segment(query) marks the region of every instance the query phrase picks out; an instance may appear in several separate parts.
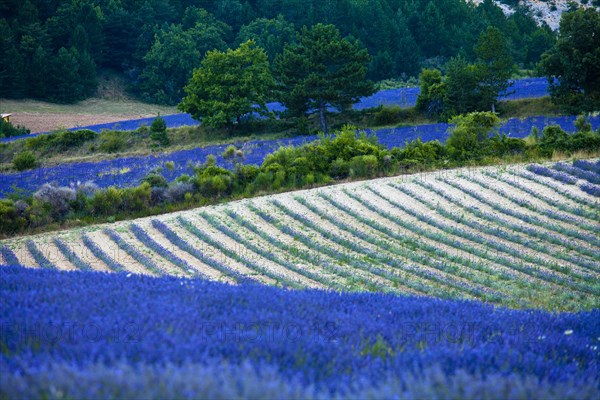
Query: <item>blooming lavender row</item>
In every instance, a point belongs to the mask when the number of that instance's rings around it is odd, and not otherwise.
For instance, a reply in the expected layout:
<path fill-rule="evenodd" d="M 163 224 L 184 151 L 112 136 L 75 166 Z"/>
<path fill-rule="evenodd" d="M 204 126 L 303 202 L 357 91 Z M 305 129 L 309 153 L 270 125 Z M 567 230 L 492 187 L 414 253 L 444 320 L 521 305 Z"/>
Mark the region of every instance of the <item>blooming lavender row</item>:
<path fill-rule="evenodd" d="M 520 232 L 526 235 L 540 238 L 559 245 L 564 244 L 564 239 L 562 242 L 551 235 L 547 235 L 532 228 L 525 227 L 519 224 L 514 224 L 499 218 L 494 214 L 485 212 L 476 207 L 463 205 L 458 199 L 447 194 L 432 185 L 421 185 L 453 203 L 460 204 L 460 207 L 481 219 L 489 221 L 492 226 L 464 218 L 460 215 L 446 210 L 433 204 L 414 191 L 405 187 L 393 186 L 397 189 L 413 197 L 430 208 L 439 212 L 444 217 L 461 223 L 477 231 L 501 238 L 510 242 L 519 244 L 537 251 L 568 262 L 591 271 L 600 272 L 600 267 L 598 263 L 572 254 L 564 254 L 564 251 L 551 249 L 543 243 L 536 242 L 511 232 Z M 572 277 L 593 283 L 597 278 L 582 271 L 578 272 L 564 266 L 542 260 L 538 257 L 532 257 L 521 253 L 521 258 L 530 262 L 539 264 Z M 582 254 L 591 253 L 592 259 L 597 258 L 597 252 L 584 250 L 578 247 Z M 506 229 L 497 229 L 502 226 Z"/>
<path fill-rule="evenodd" d="M 287 277 L 279 273 L 274 272 L 264 267 L 259 263 L 241 255 L 230 249 L 229 249 L 212 237 L 198 228 L 188 220 L 180 216 L 177 219 L 180 224 L 193 235 L 208 244 L 220 250 L 224 254 L 234 260 L 259 273 L 272 279 L 276 282 L 286 287 L 298 289 L 303 287 L 303 284 L 296 280 Z"/>
<path fill-rule="evenodd" d="M 158 400 L 166 398 L 189 399 L 201 399 L 217 397 L 241 399 L 340 399 L 342 394 L 326 390 L 318 390 L 295 379 L 286 378 L 273 365 L 264 365 L 257 367 L 250 362 L 235 365 L 225 362 L 197 363 L 158 365 L 138 362 L 135 366 L 122 362 L 110 367 L 99 363 L 78 367 L 68 363 L 54 363 L 48 366 L 27 368 L 20 372 L 5 371 L 0 388 L 0 396 L 5 398 L 30 399 L 39 397 L 40 393 L 60 393 L 66 398 L 78 399 L 121 398 L 131 399 L 138 398 L 143 389 L 144 398 Z M 597 399 L 598 394 L 593 382 L 557 383 L 539 382 L 534 375 L 519 376 L 502 373 L 487 374 L 471 373 L 461 370 L 448 377 L 442 366 L 428 366 L 417 374 L 409 373 L 385 378 L 375 386 L 358 389 L 354 387 L 342 387 L 343 398 L 370 399 L 381 399 L 464 398 L 465 392 L 477 399 L 498 398 L 527 398 L 534 395 L 542 399 L 568 399 L 576 392 L 578 400 Z"/>
<path fill-rule="evenodd" d="M 596 185 L 587 183 L 582 183 L 580 186 L 581 190 L 591 195 L 596 197 L 600 197 L 600 185 Z"/>
<path fill-rule="evenodd" d="M 117 262 L 111 257 L 107 254 L 88 236 L 84 234 L 82 236 L 82 240 L 84 244 L 92 253 L 96 257 L 101 260 L 114 272 L 125 272 L 126 268 L 121 264 Z"/>
<path fill-rule="evenodd" d="M 552 170 L 552 169 L 535 164 L 527 165 L 528 170 L 536 174 L 548 177 L 550 177 L 563 183 L 569 184 L 573 184 L 577 183 L 578 179 L 572 175 L 557 171 Z"/>
<path fill-rule="evenodd" d="M 74 265 L 80 270 L 85 271 L 92 271 L 93 269 L 88 263 L 83 260 L 67 245 L 60 239 L 54 237 L 53 242 L 61 252 L 66 259 Z"/>
<path fill-rule="evenodd" d="M 158 266 L 155 262 L 128 243 L 121 237 L 118 233 L 111 229 L 106 228 L 102 231 L 111 238 L 118 246 L 121 249 L 127 253 L 145 268 L 157 275 L 161 275 L 164 274 L 164 269 Z"/>
<path fill-rule="evenodd" d="M 34 259 L 37 265 L 43 268 L 56 269 L 56 266 L 41 252 L 33 241 L 30 239 L 26 241 L 26 246 L 28 250 Z"/>
<path fill-rule="evenodd" d="M 598 175 L 600 175 L 600 160 L 598 160 L 594 162 L 587 160 L 576 160 L 573 162 L 573 166 L 578 168 L 592 172 Z"/>
<path fill-rule="evenodd" d="M 163 175 L 168 181 L 172 181 L 182 174 L 193 174 L 194 165 L 205 161 L 209 155 L 213 155 L 218 165 L 232 170 L 234 164 L 222 158 L 222 154 L 228 144 L 213 145 L 187 150 L 182 150 L 164 154 L 136 157 L 128 157 L 92 162 L 64 164 L 8 174 L 0 174 L 0 198 L 5 197 L 18 188 L 29 194 L 36 191 L 45 183 L 53 183 L 59 186 L 75 186 L 81 183 L 91 181 L 102 189 L 110 186 L 127 187 L 138 185 L 141 179 L 156 168 L 163 168 Z M 449 124 L 428 124 L 424 125 L 380 129 L 375 131 L 367 130 L 370 135 L 375 135 L 381 144 L 390 148 L 404 146 L 406 142 L 419 138 L 424 142 L 433 140 L 446 141 Z M 313 135 L 274 140 L 257 140 L 239 143 L 233 143 L 243 151 L 245 164 L 261 165 L 266 156 L 282 146 L 297 146 L 318 140 L 318 135 Z M 511 119 L 499 128 L 499 132 L 510 136 L 523 138 L 529 135 L 534 126 L 540 130 L 549 125 L 560 125 L 562 129 L 573 133 L 575 116 L 567 117 L 531 117 L 524 119 Z M 600 126 L 600 116 L 589 118 L 595 130 Z M 165 163 L 170 161 L 174 163 L 174 168 L 169 169 L 164 168 Z"/>
<path fill-rule="evenodd" d="M 328 221 L 341 230 L 345 231 L 366 242 L 417 263 L 437 269 L 447 274 L 452 279 L 461 278 L 471 282 L 481 288 L 484 293 L 485 300 L 491 302 L 504 303 L 509 300 L 502 292 L 506 285 L 497 285 L 495 281 L 489 279 L 490 270 L 484 266 L 461 258 L 453 257 L 446 252 L 436 247 L 414 240 L 387 227 L 374 220 L 361 217 L 356 214 L 356 219 L 371 229 L 382 233 L 391 241 L 384 241 L 377 238 L 373 233 L 348 224 L 313 205 L 297 195 L 295 199 L 321 218 Z"/>
<path fill-rule="evenodd" d="M 60 392 L 64 397 L 85 398 L 127 397 L 163 398 L 174 392 L 174 397 L 230 397 L 236 393 L 280 396 L 287 385 L 339 398 L 353 397 L 353 393 L 380 394 L 384 399 L 421 388 L 416 397 L 457 393 L 457 398 L 465 398 L 465 392 L 480 397 L 513 396 L 531 397 L 562 396 L 595 399 L 599 393 L 600 310 L 575 313 L 559 313 L 530 310 L 518 311 L 474 302 L 369 293 L 341 293 L 316 290 L 289 291 L 262 285 L 227 285 L 203 280 L 85 272 L 66 272 L 3 266 L 0 270 L 0 280 L 3 350 L 0 360 L 0 396 L 10 398 L 53 397 Z M 486 396 L 475 390 L 484 383 L 490 386 Z M 384 389 L 394 378 L 403 384 Z M 414 375 L 414 382 L 401 380 Z M 436 374 L 429 370 L 440 365 Z M 201 389 L 210 384 L 208 392 Z"/>
<path fill-rule="evenodd" d="M 512 208 L 504 206 L 485 197 L 477 190 L 468 188 L 458 183 L 448 179 L 444 179 L 443 182 L 455 188 L 504 215 L 508 215 L 520 220 L 547 230 L 556 232 L 568 237 L 580 240 L 587 243 L 588 242 L 595 246 L 600 247 L 600 240 L 597 235 L 591 235 L 574 230 L 564 226 L 546 222 L 531 214 L 522 213 Z M 591 251 L 563 238 L 517 224 L 511 224 L 504 220 L 502 224 L 508 226 L 516 230 L 520 229 L 529 235 L 547 240 L 551 243 L 558 244 L 564 244 L 574 248 L 578 251 L 593 258 L 598 258 L 600 261 L 600 253 Z M 472 178 L 464 177 L 469 181 L 484 187 L 490 188 L 490 186 Z M 496 188 L 494 188 L 498 193 L 504 194 Z"/>
<path fill-rule="evenodd" d="M 596 212 L 591 212 L 583 207 L 573 207 L 568 205 L 556 198 L 544 195 L 538 191 L 532 189 L 529 185 L 519 182 L 517 177 L 528 179 L 524 175 L 515 176 L 515 179 L 509 179 L 500 174 L 494 174 L 483 172 L 488 176 L 506 183 L 528 194 L 541 201 L 566 213 L 598 222 L 600 222 L 600 213 Z M 578 221 L 577 219 L 573 218 L 573 221 Z"/>
<path fill-rule="evenodd" d="M 128 227 L 138 240 L 146 246 L 169 261 L 176 266 L 179 267 L 184 274 L 199 275 L 204 278 L 208 278 L 198 271 L 186 261 L 173 254 L 172 252 L 165 248 L 148 235 L 139 225 L 132 224 Z"/>
<path fill-rule="evenodd" d="M 471 221 L 447 212 L 440 208 L 435 209 L 444 217 L 449 219 L 455 223 L 465 224 L 478 233 L 471 232 L 453 225 L 441 222 L 427 215 L 415 211 L 369 187 L 373 193 L 413 217 L 427 224 L 437 228 L 449 235 L 456 236 L 482 245 L 499 253 L 493 258 L 494 261 L 534 277 L 562 286 L 566 286 L 573 290 L 578 291 L 582 289 L 579 283 L 573 281 L 563 274 L 559 275 L 552 270 L 559 267 L 538 257 L 533 257 L 499 241 L 492 241 L 480 234 L 485 233 L 493 235 L 498 234 L 496 229 Z M 385 211 L 368 203 L 349 191 L 344 191 L 348 196 L 356 200 L 372 211 L 385 215 Z M 500 253 L 510 255 L 521 261 L 520 263 L 505 257 Z M 472 250 L 463 243 L 457 241 L 454 245 L 460 245 L 467 250 Z M 522 261 L 528 261 L 533 267 L 524 266 Z M 539 266 L 545 266 L 544 270 L 539 269 Z M 391 186 L 397 189 L 401 191 L 400 187 Z M 590 290 L 584 287 L 586 293 Z M 561 273 L 568 272 L 560 270 Z"/>
<path fill-rule="evenodd" d="M 596 173 L 563 163 L 557 163 L 553 165 L 554 169 L 570 174 L 579 179 L 582 179 L 594 184 L 600 184 L 600 175 Z"/>
<path fill-rule="evenodd" d="M 5 264 L 12 265 L 17 265 L 20 263 L 19 262 L 13 251 L 7 246 L 5 245 L 0 245 L 0 254 L 1 254 Z"/>

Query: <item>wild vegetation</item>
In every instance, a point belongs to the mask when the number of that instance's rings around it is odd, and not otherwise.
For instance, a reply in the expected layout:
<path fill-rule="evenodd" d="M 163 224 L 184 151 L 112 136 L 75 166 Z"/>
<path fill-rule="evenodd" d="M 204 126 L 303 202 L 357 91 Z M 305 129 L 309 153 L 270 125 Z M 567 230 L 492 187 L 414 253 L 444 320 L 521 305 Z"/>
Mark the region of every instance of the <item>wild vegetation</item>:
<path fill-rule="evenodd" d="M 369 178 L 423 170 L 471 165 L 485 165 L 503 160 L 520 161 L 547 159 L 557 152 L 565 154 L 597 153 L 600 148 L 600 131 L 593 131 L 583 117 L 578 124 L 580 130 L 569 135 L 558 126 L 548 126 L 539 135 L 525 139 L 513 138 L 495 133 L 499 120 L 495 113 L 484 112 L 453 118 L 454 125 L 446 142 L 413 140 L 402 147 L 389 149 L 377 143 L 376 137 L 368 137 L 364 132 L 358 137 L 354 127 L 348 126 L 337 134 L 297 147 L 283 147 L 265 156 L 260 167 L 243 163 L 243 153 L 237 157 L 235 148 L 227 149 L 223 155 L 233 165 L 228 169 L 217 165 L 213 155 L 209 155 L 204 163 L 193 168 L 193 175 L 183 174 L 169 183 L 160 171 L 152 171 L 139 182 L 139 186 L 101 188 L 91 183 L 80 182 L 80 187 L 63 187 L 46 184 L 31 196 L 14 196 L 10 199 L 4 199 L 1 214 L 3 235 L 12 235 L 30 230 L 53 228 L 58 224 L 85 224 L 148 215 L 217 202 L 229 199 L 327 184 L 346 179 Z M 80 138 L 75 131 L 74 137 L 43 135 L 33 140 L 43 147 L 48 139 L 67 146 Z M 155 139 L 163 137 L 162 124 L 158 122 L 154 128 Z M 20 153 L 16 165 L 29 157 L 27 153 Z"/>

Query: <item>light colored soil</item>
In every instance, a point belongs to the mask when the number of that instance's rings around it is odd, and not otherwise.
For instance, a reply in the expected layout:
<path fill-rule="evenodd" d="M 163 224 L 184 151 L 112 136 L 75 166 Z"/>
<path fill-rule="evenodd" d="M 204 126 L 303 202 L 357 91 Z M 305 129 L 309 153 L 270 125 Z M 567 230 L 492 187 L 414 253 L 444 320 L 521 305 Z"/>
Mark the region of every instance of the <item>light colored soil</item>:
<path fill-rule="evenodd" d="M 91 125 L 115 122 L 152 116 L 150 115 L 108 115 L 86 114 L 76 114 L 36 113 L 17 112 L 12 114 L 11 119 L 11 123 L 16 126 L 23 126 L 29 129 L 33 133 L 50 131 L 67 128 L 72 128 Z"/>
<path fill-rule="evenodd" d="M 133 233 L 128 229 L 126 230 L 121 230 L 117 231 L 121 238 L 131 246 L 154 262 L 155 265 L 159 268 L 161 272 L 169 275 L 180 276 L 187 276 L 188 274 L 183 272 L 180 268 L 158 254 L 137 239 Z"/>
<path fill-rule="evenodd" d="M 460 225 L 459 227 L 464 230 L 478 235 L 489 240 L 504 244 L 515 249 L 520 253 L 539 258 L 546 261 L 569 266 L 579 271 L 583 271 L 579 267 L 567 261 L 557 259 L 547 254 L 541 253 L 528 247 L 516 243 L 510 242 L 505 239 L 482 232 L 475 231 L 472 227 Z M 438 203 L 445 209 L 452 212 L 468 215 L 470 219 L 478 222 L 486 226 L 492 224 L 488 221 L 482 220 L 465 212 L 460 211 L 460 209 L 434 193 L 428 191 L 420 186 L 416 187 L 412 186 L 413 191 L 421 191 L 426 194 L 434 203 Z M 405 194 L 397 191 L 398 195 L 403 196 L 412 200 L 410 207 L 419 210 L 423 213 L 423 210 L 429 210 L 431 217 L 449 226 L 456 226 L 457 223 L 438 214 L 434 210 L 430 210 L 416 199 L 412 199 Z M 463 203 L 468 203 L 468 196 L 449 185 L 440 181 L 436 181 L 436 184 L 454 198 L 459 200 Z M 518 260 L 510 254 L 502 253 L 503 257 L 515 260 L 515 262 L 523 262 L 523 260 Z M 545 267 L 525 262 L 525 264 L 539 269 L 549 271 Z M 480 249 L 485 250 L 481 245 L 465 240 L 468 246 L 478 246 Z M 552 248 L 552 244 L 544 243 L 550 248 Z M 552 272 L 560 276 L 560 272 Z M 503 214 L 498 217 L 505 217 Z M 518 234 L 516 231 L 512 233 Z"/>
<path fill-rule="evenodd" d="M 499 212 L 489 205 L 483 203 L 467 194 L 463 204 L 479 208 L 483 212 L 496 215 L 498 219 L 515 225 L 519 225 L 525 228 L 530 229 L 562 239 L 567 243 L 571 243 L 576 247 L 589 248 L 589 243 L 579 239 L 567 236 L 563 234 L 545 226 L 541 226 L 525 221 L 513 216 L 505 214 L 499 215 Z M 560 225 L 567 225 L 571 229 L 570 225 L 551 219 L 544 215 L 539 214 L 527 209 L 523 208 L 516 204 L 509 201 L 499 194 L 495 194 L 489 190 L 475 183 L 469 181 L 463 178 L 456 178 L 451 181 L 461 187 L 475 192 L 479 194 L 485 199 L 502 207 L 516 211 L 523 214 L 535 217 L 545 224 Z M 449 185 L 443 188 L 456 194 L 461 192 L 457 189 Z M 548 247 L 560 252 L 563 249 L 559 246 L 548 243 Z M 512 232 L 521 237 L 529 237 L 529 235 L 518 232 Z M 480 219 L 480 222 L 489 224 L 490 223 Z M 494 182 L 494 185 L 500 186 L 501 183 Z M 532 236 L 531 240 L 539 240 Z M 579 257 L 587 258 L 584 254 Z M 461 210 L 459 209 L 453 211 Z"/>
<path fill-rule="evenodd" d="M 186 262 L 198 271 L 213 280 L 223 280 L 232 283 L 233 281 L 223 275 L 218 271 L 203 263 L 199 260 L 170 242 L 162 233 L 152 226 L 152 224 L 147 221 L 143 223 L 138 224 L 146 231 L 146 233 L 150 236 L 158 243 L 175 255 Z"/>
<path fill-rule="evenodd" d="M 322 277 L 339 282 L 339 277 L 328 272 L 319 265 L 313 265 L 308 263 L 304 260 L 292 254 L 282 253 L 280 249 L 266 240 L 244 227 L 240 225 L 232 219 L 224 215 L 224 213 L 216 212 L 218 210 L 214 210 L 210 214 L 214 217 L 219 219 L 219 221 L 251 243 L 255 246 L 262 249 L 268 253 L 271 253 L 279 257 L 289 263 L 293 263 L 295 267 L 306 270 L 310 270 L 310 272 L 315 273 Z"/>
<path fill-rule="evenodd" d="M 100 230 L 88 234 L 91 240 L 101 248 L 107 255 L 120 264 L 127 270 L 133 273 L 142 274 L 154 275 L 153 273 L 142 266 L 139 263 L 123 250 L 120 249 L 116 243 L 111 240 L 112 239 Z"/>
<path fill-rule="evenodd" d="M 218 241 L 224 248 L 233 252 L 243 259 L 261 266 L 276 274 L 300 283 L 305 286 L 315 288 L 323 288 L 322 284 L 309 279 L 274 262 L 265 258 L 249 249 L 228 236 L 215 229 L 205 220 L 200 215 L 195 215 L 194 217 L 187 219 L 191 222 L 200 227 L 214 239 Z"/>
<path fill-rule="evenodd" d="M 174 114 L 180 112 L 175 107 L 163 106 L 145 103 L 128 98 L 101 98 L 95 97 L 73 104 L 59 104 L 27 99 L 22 100 L 0 99 L 0 112 L 12 114 L 11 121 L 14 125 L 26 126 L 32 133 L 49 131 L 58 129 L 121 121 L 155 116 L 159 114 L 165 115 Z"/>

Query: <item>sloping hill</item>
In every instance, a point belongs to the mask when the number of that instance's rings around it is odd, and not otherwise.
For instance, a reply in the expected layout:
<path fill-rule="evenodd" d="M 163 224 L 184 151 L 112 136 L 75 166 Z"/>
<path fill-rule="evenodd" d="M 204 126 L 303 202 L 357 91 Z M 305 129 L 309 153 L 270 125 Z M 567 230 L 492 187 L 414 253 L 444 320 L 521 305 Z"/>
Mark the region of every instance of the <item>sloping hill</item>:
<path fill-rule="evenodd" d="M 445 298 L 477 299 L 514 307 L 544 307 L 554 309 L 572 309 L 597 307 L 600 294 L 600 237 L 600 207 L 596 198 L 571 184 L 584 180 L 574 176 L 569 184 L 535 174 L 523 166 L 451 170 L 344 184 L 323 188 L 268 196 L 155 217 L 3 241 L 1 263 L 68 270 L 85 269 L 158 275 L 198 276 L 229 283 L 251 281 L 292 288 L 328 288 L 336 290 L 393 292 Z"/>

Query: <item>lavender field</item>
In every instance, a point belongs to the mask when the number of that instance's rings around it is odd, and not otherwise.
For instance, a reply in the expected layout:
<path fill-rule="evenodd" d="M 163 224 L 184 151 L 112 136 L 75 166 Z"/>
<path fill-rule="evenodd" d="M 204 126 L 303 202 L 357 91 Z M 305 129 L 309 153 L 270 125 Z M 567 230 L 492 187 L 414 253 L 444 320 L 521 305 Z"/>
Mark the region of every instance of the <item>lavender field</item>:
<path fill-rule="evenodd" d="M 526 397 L 596 399 L 600 393 L 600 316 L 598 308 L 600 296 L 600 209 L 597 196 L 577 188 L 600 178 L 600 160 L 540 165 L 464 169 L 374 180 L 251 199 L 160 216 L 8 240 L 0 242 L 0 398 L 196 398 L 200 397 L 323 398 L 501 398 Z"/>
<path fill-rule="evenodd" d="M 353 108 L 359 110 L 380 106 L 388 106 L 413 107 L 421 89 L 417 88 L 405 88 L 382 90 L 369 97 L 362 98 Z M 507 93 L 499 97 L 504 100 L 514 100 L 518 99 L 543 97 L 548 95 L 548 84 L 546 78 L 524 78 L 526 79 L 515 80 L 512 87 L 508 89 Z M 108 123 L 72 128 L 70 130 L 88 129 L 97 132 L 104 130 L 134 130 L 142 126 L 150 126 L 154 118 L 141 118 L 131 120 Z M 168 128 L 177 128 L 183 126 L 192 126 L 197 125 L 201 122 L 195 120 L 188 114 L 175 114 L 163 116 Z M 8 142 L 34 136 L 45 134 L 49 132 L 44 132 L 35 134 L 5 138 L 0 138 L 0 142 Z M 284 111 L 286 109 L 279 103 L 274 102 L 266 104 L 269 110 L 276 113 Z"/>
<path fill-rule="evenodd" d="M 86 182 L 92 182 L 102 188 L 112 186 L 129 187 L 138 185 L 141 179 L 151 171 L 160 168 L 167 181 L 172 181 L 182 174 L 192 174 L 194 165 L 203 163 L 209 155 L 215 156 L 218 165 L 228 168 L 233 168 L 233 164 L 223 159 L 221 155 L 228 145 L 214 145 L 194 149 L 178 151 L 165 154 L 155 154 L 143 157 L 130 157 L 94 162 L 63 164 L 52 167 L 39 168 L 21 172 L 0 174 L 0 197 L 4 197 L 18 189 L 30 194 L 46 183 L 74 187 Z M 434 140 L 445 141 L 448 135 L 449 124 L 430 124 L 366 131 L 370 135 L 376 135 L 379 142 L 389 148 L 402 147 L 406 142 L 419 138 L 424 142 Z M 265 156 L 283 146 L 298 146 L 318 139 L 318 135 L 311 135 L 278 140 L 259 140 L 237 143 L 232 143 L 244 153 L 243 163 L 261 165 Z M 575 131 L 575 116 L 568 117 L 532 117 L 521 120 L 517 119 L 510 119 L 500 127 L 499 133 L 512 137 L 523 138 L 529 135 L 534 126 L 540 131 L 547 125 L 558 125 L 567 132 Z M 600 128 L 600 117 L 596 116 L 589 119 L 593 129 Z M 173 162 L 174 166 L 171 170 L 164 166 L 168 162 Z"/>

